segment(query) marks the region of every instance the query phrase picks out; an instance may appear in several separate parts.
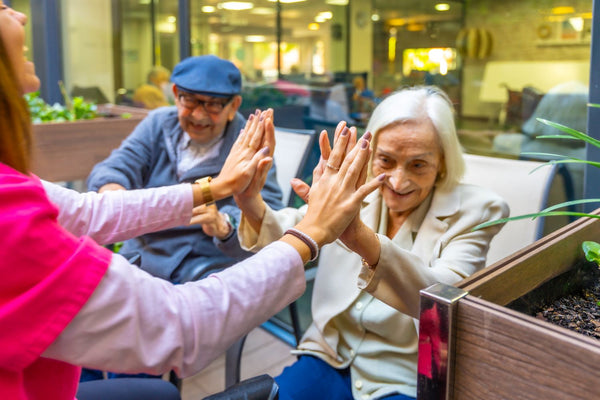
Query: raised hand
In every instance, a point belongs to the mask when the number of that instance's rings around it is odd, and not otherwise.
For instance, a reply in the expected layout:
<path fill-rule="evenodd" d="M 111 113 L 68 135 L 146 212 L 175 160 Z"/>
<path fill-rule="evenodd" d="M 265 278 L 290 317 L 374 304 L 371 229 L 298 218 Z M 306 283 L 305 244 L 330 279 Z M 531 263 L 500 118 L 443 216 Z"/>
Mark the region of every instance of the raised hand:
<path fill-rule="evenodd" d="M 351 146 L 352 140 L 349 129 L 343 129 L 340 133 L 329 156 L 319 179 L 311 186 L 308 198 L 308 209 L 305 216 L 296 228 L 312 237 L 320 245 L 329 243 L 337 239 L 358 214 L 363 199 L 383 183 L 384 174 L 365 184 L 367 169 L 371 151 L 369 147 L 370 134 L 364 136 L 355 146 Z"/>
<path fill-rule="evenodd" d="M 255 175 L 246 189 L 242 192 L 234 195 L 235 202 L 243 213 L 246 220 L 256 231 L 260 230 L 261 223 L 266 209 L 266 206 L 262 198 L 261 191 L 267 179 L 268 172 L 272 165 L 272 158 L 259 161 Z"/>
<path fill-rule="evenodd" d="M 322 131 L 319 137 L 319 145 L 321 154 L 319 162 L 313 171 L 313 184 L 318 182 L 326 167 L 331 151 L 331 146 L 329 142 L 328 136 L 326 131 Z M 336 128 L 334 138 L 334 143 L 343 132 L 348 132 L 349 136 L 349 140 L 346 147 L 346 154 L 356 145 L 357 136 L 357 132 L 355 127 L 348 128 L 345 121 L 341 121 Z M 301 180 L 296 178 L 294 178 L 291 183 L 292 188 L 297 195 L 306 202 L 307 202 L 310 190 L 310 186 Z M 370 141 L 370 135 L 368 132 L 365 136 Z"/>
<path fill-rule="evenodd" d="M 256 176 L 258 170 L 262 174 L 267 165 L 271 163 L 275 144 L 273 118 L 273 110 L 269 109 L 263 112 L 258 111 L 249 117 L 245 127 L 234 144 L 218 176 L 211 181 L 211 190 L 215 199 L 219 199 L 244 192 Z"/>

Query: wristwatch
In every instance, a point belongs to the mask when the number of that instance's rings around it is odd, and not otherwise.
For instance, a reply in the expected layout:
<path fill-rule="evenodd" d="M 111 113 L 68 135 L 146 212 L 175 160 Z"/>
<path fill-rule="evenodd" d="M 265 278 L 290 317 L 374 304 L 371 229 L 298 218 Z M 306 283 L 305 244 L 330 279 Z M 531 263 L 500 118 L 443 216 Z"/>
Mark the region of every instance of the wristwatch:
<path fill-rule="evenodd" d="M 232 216 L 226 213 L 221 213 L 225 219 L 230 229 L 228 234 L 223 238 L 218 240 L 223 242 L 226 241 L 233 236 L 236 231 L 236 222 Z"/>
<path fill-rule="evenodd" d="M 210 186 L 210 182 L 212 181 L 212 177 L 211 176 L 207 176 L 197 180 L 194 182 L 200 185 L 200 187 L 203 199 L 205 205 L 211 205 L 215 202 L 213 198 Z"/>

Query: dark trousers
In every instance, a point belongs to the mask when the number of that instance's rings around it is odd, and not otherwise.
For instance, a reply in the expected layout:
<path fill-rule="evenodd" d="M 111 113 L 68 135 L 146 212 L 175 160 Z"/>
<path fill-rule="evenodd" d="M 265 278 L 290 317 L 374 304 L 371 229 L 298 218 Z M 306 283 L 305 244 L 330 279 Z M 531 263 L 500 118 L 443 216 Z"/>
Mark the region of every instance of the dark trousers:
<path fill-rule="evenodd" d="M 283 371 L 275 380 L 279 387 L 279 400 L 317 400 L 321 399 L 334 400 L 353 400 L 351 385 L 351 376 L 349 368 L 339 370 L 332 367 L 318 358 L 311 356 L 301 356 L 298 361 L 290 366 L 286 367 Z M 383 398 L 386 400 L 414 400 L 414 398 L 404 395 L 398 394 L 394 394 Z"/>
<path fill-rule="evenodd" d="M 77 400 L 104 400 L 108 399 L 115 400 L 181 400 L 179 392 L 175 386 L 169 382 L 157 379 L 123 378 L 121 379 L 97 380 L 80 383 L 76 396 Z"/>
<path fill-rule="evenodd" d="M 103 372 L 99 370 L 89 369 L 83 367 L 80 378 L 80 382 L 86 382 L 91 381 L 100 380 L 104 379 Z M 159 379 L 163 377 L 161 375 L 139 374 L 126 374 L 110 372 L 107 372 L 107 379 L 124 378 L 154 378 Z"/>

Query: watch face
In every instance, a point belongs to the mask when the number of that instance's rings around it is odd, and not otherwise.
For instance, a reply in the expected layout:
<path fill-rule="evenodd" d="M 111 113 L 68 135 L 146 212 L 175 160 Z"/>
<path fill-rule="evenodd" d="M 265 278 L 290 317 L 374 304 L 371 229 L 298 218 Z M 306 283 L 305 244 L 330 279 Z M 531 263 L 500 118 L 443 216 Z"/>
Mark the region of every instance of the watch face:
<path fill-rule="evenodd" d="M 237 227 L 237 225 L 235 219 L 230 215 L 226 213 L 223 213 L 227 221 L 232 227 L 234 229 L 238 228 Z"/>

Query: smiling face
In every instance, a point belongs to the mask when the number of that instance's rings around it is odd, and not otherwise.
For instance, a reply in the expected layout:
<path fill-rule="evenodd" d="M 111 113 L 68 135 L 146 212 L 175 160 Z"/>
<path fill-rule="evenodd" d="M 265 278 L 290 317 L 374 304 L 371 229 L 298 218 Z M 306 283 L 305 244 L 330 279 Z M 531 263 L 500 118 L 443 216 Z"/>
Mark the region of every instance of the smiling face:
<path fill-rule="evenodd" d="M 219 113 L 208 113 L 203 106 L 200 105 L 192 109 L 185 107 L 179 97 L 179 92 L 175 84 L 173 89 L 178 110 L 178 116 L 179 122 L 182 128 L 190 137 L 195 142 L 201 144 L 209 143 L 222 134 L 228 122 L 234 118 L 241 103 L 241 96 L 236 96 L 229 102 L 225 106 Z M 196 99 L 206 102 L 210 102 L 215 101 L 225 103 L 226 99 L 213 97 L 197 94 L 192 95 Z"/>
<path fill-rule="evenodd" d="M 7 6 L 0 0 L 0 37 L 3 42 L 16 77 L 23 93 L 33 92 L 39 89 L 40 81 L 35 72 L 34 64 L 26 59 L 25 54 L 27 50 L 25 47 L 25 35 L 24 26 L 27 21 L 27 17 L 22 13 L 16 11 Z"/>
<path fill-rule="evenodd" d="M 373 155 L 372 170 L 374 177 L 385 172 L 386 178 L 381 190 L 383 198 L 389 210 L 390 218 L 404 218 L 420 205 L 432 190 L 435 184 L 443 163 L 442 151 L 433 124 L 428 119 L 421 121 L 412 121 L 395 125 L 385 128 L 378 133 L 375 151 Z"/>

